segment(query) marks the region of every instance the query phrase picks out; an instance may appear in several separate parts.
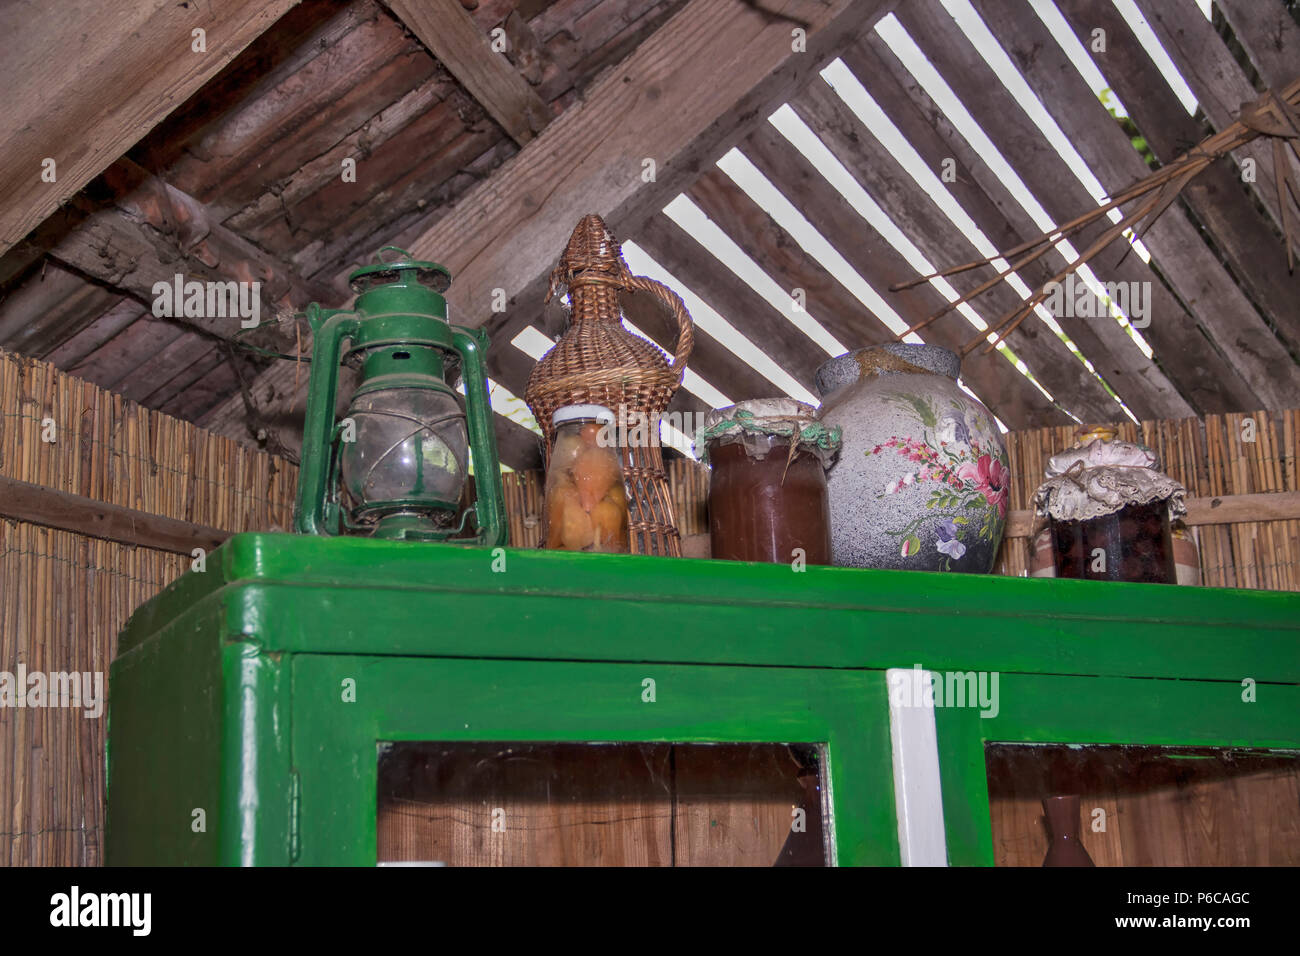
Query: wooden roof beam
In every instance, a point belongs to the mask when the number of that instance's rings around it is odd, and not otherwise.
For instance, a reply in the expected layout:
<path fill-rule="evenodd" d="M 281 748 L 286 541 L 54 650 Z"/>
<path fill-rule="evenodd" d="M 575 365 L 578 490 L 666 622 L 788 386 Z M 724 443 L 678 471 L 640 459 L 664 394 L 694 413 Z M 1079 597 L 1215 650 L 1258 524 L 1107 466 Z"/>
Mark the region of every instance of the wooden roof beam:
<path fill-rule="evenodd" d="M 397 17 L 450 72 L 521 147 L 532 140 L 551 120 L 551 110 L 502 52 L 495 51 L 490 40 L 458 0 L 382 0 Z"/>
<path fill-rule="evenodd" d="M 579 102 L 558 117 L 539 136 L 412 244 L 414 254 L 446 263 L 456 278 L 448 297 L 462 324 L 480 325 L 502 317 L 491 309 L 495 290 L 502 289 L 508 299 L 539 293 L 575 223 L 587 212 L 600 212 L 620 237 L 634 235 L 637 227 L 814 75 L 830 56 L 892 6 L 891 0 L 770 0 L 762 9 L 744 0 L 693 0 L 650 37 L 619 66 L 606 72 Z M 806 31 L 806 49 L 792 38 L 794 30 Z"/>
<path fill-rule="evenodd" d="M 0 254 L 14 245 L 138 141 L 292 7 L 299 0 L 231 0 L 221 3 L 177 3 L 172 0 L 151 0 L 130 4 L 105 4 L 95 0 L 67 0 L 53 17 L 38 3 L 11 3 L 0 7 L 0 60 L 7 70 L 6 105 L 0 123 Z M 54 182 L 43 180 L 47 160 L 54 160 Z M 202 30 L 204 52 L 197 52 L 195 30 Z"/>
<path fill-rule="evenodd" d="M 186 280 L 260 282 L 261 323 L 271 325 L 279 312 L 298 309 L 314 299 L 328 305 L 340 305 L 346 294 L 331 286 L 303 278 L 290 263 L 281 261 L 219 223 L 203 204 L 124 157 L 112 165 L 103 178 L 117 198 L 100 207 L 78 196 L 73 212 L 85 218 L 68 230 L 40 228 L 32 242 L 53 260 L 151 306 L 155 283 L 172 283 L 178 273 Z M 293 453 L 299 447 L 298 419 L 285 417 L 280 408 L 265 408 L 253 397 L 258 423 L 249 426 L 242 393 L 232 396 L 240 409 L 239 418 L 221 422 L 212 430 L 247 443 L 260 428 L 274 433 L 272 446 Z M 241 330 L 239 317 L 175 316 L 172 320 L 224 341 L 232 341 Z M 305 386 L 307 374 L 287 361 L 290 377 Z M 0 330 L 10 324 L 9 301 L 0 307 Z M 296 342 L 288 338 L 271 344 L 290 349 Z M 33 343 L 42 329 L 31 329 Z"/>

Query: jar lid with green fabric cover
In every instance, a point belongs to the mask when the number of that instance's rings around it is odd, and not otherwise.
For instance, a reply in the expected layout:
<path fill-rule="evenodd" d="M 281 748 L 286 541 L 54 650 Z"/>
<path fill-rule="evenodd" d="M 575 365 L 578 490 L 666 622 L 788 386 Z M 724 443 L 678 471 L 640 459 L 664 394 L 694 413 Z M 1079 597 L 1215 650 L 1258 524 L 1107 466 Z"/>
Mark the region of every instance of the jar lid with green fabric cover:
<path fill-rule="evenodd" d="M 708 462 L 710 449 L 731 444 L 741 444 L 749 456 L 758 460 L 764 459 L 775 444 L 789 446 L 789 455 L 805 452 L 813 456 L 828 470 L 841 446 L 841 430 L 839 426 L 829 426 L 815 419 L 816 411 L 811 405 L 788 398 L 765 398 L 742 402 L 706 413 L 703 427 L 698 430 L 695 439 L 695 451 L 701 461 Z"/>
<path fill-rule="evenodd" d="M 816 420 L 814 407 L 786 397 L 747 401 L 709 413 L 696 435 L 696 451 L 710 466 L 709 513 L 711 554 L 716 559 L 801 564 L 829 564 L 831 559 L 829 513 L 826 473 L 841 445 L 841 429 Z"/>

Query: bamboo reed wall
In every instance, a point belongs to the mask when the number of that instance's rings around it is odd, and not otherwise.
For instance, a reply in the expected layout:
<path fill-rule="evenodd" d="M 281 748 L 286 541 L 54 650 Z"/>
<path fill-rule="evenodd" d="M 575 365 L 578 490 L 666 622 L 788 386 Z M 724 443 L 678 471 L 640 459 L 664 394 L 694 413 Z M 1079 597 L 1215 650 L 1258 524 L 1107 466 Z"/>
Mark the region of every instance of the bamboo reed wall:
<path fill-rule="evenodd" d="M 1207 416 L 1203 422 L 1194 418 L 1118 425 L 1120 439 L 1141 442 L 1154 450 L 1164 471 L 1187 488 L 1190 498 L 1297 490 L 1297 437 L 1300 432 L 1300 408 L 1279 412 L 1258 412 Z M 1300 520 L 1205 526 L 1192 529 L 1200 551 L 1203 585 L 1211 586 L 1300 591 Z M 1028 509 L 1049 457 L 1073 444 L 1073 426 L 1012 432 L 1006 435 L 1012 475 L 1011 509 Z M 1029 539 L 1006 540 L 995 573 L 1020 575 L 1029 567 Z"/>
<path fill-rule="evenodd" d="M 0 352 L 0 475 L 112 503 L 231 531 L 289 528 L 297 474 L 293 466 L 137 404 L 36 361 Z M 21 522 L 0 519 L 0 671 L 81 672 L 102 673 L 104 690 L 118 634 L 135 608 L 189 568 L 189 557 L 119 544 Z M 105 791 L 104 753 L 106 713 L 93 720 L 76 708 L 0 708 L 0 865 L 95 865 L 101 862 Z"/>
<path fill-rule="evenodd" d="M 0 475 L 135 509 L 234 532 L 290 528 L 296 477 L 294 466 L 148 409 L 45 365 L 0 351 Z M 189 557 L 124 545 L 21 522 L 0 520 L 0 671 L 103 673 L 105 687 L 119 632 L 134 609 L 187 569 Z M 75 708 L 0 708 L 0 864 L 93 865 L 100 863 L 104 814 L 104 718 L 88 719 Z M 1166 470 L 1196 497 L 1297 490 L 1297 444 L 1300 410 L 1120 425 L 1121 438 L 1140 440 L 1157 451 Z M 1196 529 L 1206 585 L 1300 590 L 1300 520 L 1205 526 Z M 1071 427 L 1009 433 L 1013 509 L 1027 508 L 1048 456 L 1072 443 Z M 504 475 L 511 544 L 535 548 L 541 534 L 542 476 L 534 471 Z M 669 464 L 671 492 L 683 536 L 707 534 L 707 468 L 678 459 Z M 999 560 L 999 573 L 1021 574 L 1028 564 L 1028 539 L 1009 539 Z"/>

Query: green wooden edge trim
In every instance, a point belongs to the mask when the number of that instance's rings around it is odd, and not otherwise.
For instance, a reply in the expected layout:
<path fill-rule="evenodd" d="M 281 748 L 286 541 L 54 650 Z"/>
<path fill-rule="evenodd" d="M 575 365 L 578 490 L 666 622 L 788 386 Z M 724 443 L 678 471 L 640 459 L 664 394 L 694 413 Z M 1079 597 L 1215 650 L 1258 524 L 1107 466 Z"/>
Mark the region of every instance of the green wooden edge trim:
<path fill-rule="evenodd" d="M 522 662 L 382 659 L 327 655 L 293 657 L 294 715 L 293 754 L 301 782 L 301 865 L 374 865 L 376 858 L 377 742 L 405 740 L 631 742 L 806 742 L 827 744 L 836 855 L 839 865 L 898 865 L 899 855 L 892 785 L 886 697 L 883 674 L 845 671 L 766 669 L 737 674 L 734 668 Z M 655 702 L 643 701 L 646 677 L 654 680 Z M 354 681 L 355 702 L 344 701 L 344 680 Z"/>
<path fill-rule="evenodd" d="M 212 601 L 169 624 L 160 637 L 113 659 L 109 674 L 108 812 L 106 817 L 105 862 L 109 865 L 215 865 L 221 861 L 219 842 L 223 796 L 222 750 L 223 722 L 221 607 Z"/>
<path fill-rule="evenodd" d="M 290 861 L 291 774 L 288 681 L 279 654 L 266 654 L 256 641 L 245 637 L 225 643 L 222 654 L 221 807 L 218 822 L 221 863 L 228 865 L 287 865 Z"/>
<path fill-rule="evenodd" d="M 1000 674 L 998 715 L 983 719 L 976 708 L 935 708 L 941 763 L 941 785 L 950 864 L 956 865 L 993 865 L 993 853 L 984 744 L 991 742 L 1220 747 L 1300 751 L 1300 686 L 1256 684 L 1254 703 L 1243 700 L 1245 674 L 1220 682 L 1175 680 L 1105 679 L 1017 674 Z"/>

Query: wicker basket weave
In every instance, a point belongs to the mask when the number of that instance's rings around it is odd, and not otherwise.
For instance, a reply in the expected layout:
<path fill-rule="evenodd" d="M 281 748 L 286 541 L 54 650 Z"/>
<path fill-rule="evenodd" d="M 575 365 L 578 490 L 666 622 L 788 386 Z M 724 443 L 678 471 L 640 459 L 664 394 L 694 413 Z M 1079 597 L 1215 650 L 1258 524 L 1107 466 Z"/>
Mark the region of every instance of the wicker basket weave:
<path fill-rule="evenodd" d="M 571 404 L 598 404 L 611 408 L 622 422 L 636 422 L 638 413 L 649 417 L 653 443 L 624 446 L 623 459 L 629 504 L 629 529 L 633 553 L 681 556 L 680 540 L 657 434 L 658 419 L 681 382 L 693 344 L 693 323 L 680 297 L 658 281 L 632 275 L 622 258 L 620 246 L 598 215 L 588 215 L 579 223 L 550 279 L 548 303 L 563 284 L 569 291 L 571 310 L 569 325 L 559 341 L 534 367 L 524 396 L 546 437 L 547 461 L 555 436 L 551 418 L 556 409 Z M 618 296 L 620 292 L 650 294 L 671 310 L 679 331 L 671 364 L 660 349 L 623 328 Z"/>

